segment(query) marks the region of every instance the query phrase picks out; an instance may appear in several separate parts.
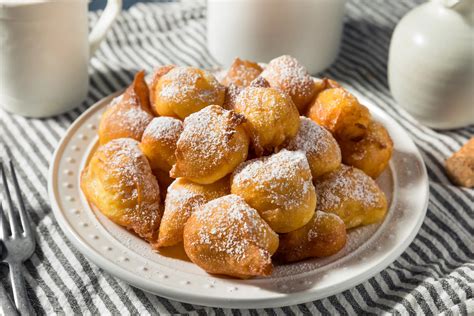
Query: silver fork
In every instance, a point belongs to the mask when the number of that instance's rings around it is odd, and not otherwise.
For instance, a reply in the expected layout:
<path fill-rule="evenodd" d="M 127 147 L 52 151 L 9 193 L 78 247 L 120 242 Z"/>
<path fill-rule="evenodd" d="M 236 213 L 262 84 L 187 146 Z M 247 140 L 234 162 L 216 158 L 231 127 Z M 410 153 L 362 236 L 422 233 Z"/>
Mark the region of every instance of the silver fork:
<path fill-rule="evenodd" d="M 3 163 L 0 160 L 0 171 L 2 180 L 3 194 L 3 201 L 6 201 L 5 206 L 8 219 L 8 223 L 3 210 L 2 203 L 0 203 L 0 237 L 6 250 L 6 256 L 3 260 L 8 263 L 15 304 L 18 310 L 21 315 L 29 315 L 34 313 L 28 298 L 23 275 L 23 262 L 27 260 L 33 254 L 35 247 L 35 236 L 31 222 L 26 212 L 12 161 L 10 159 L 8 163 L 11 175 L 13 187 L 16 195 L 19 207 L 18 208 L 19 217 L 21 223 L 19 223 L 15 214 L 15 210 L 8 184 L 6 173 Z"/>

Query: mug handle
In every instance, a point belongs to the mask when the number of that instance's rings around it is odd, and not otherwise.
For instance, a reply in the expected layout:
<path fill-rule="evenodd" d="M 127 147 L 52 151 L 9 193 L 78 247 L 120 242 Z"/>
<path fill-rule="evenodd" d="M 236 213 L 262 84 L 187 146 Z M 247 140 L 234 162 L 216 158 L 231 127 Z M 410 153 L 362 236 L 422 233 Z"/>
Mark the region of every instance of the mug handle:
<path fill-rule="evenodd" d="M 92 56 L 99 47 L 102 40 L 104 39 L 107 32 L 110 28 L 112 24 L 119 14 L 122 8 L 122 0 L 107 0 L 106 6 L 102 14 L 94 27 L 89 35 L 90 56 Z"/>

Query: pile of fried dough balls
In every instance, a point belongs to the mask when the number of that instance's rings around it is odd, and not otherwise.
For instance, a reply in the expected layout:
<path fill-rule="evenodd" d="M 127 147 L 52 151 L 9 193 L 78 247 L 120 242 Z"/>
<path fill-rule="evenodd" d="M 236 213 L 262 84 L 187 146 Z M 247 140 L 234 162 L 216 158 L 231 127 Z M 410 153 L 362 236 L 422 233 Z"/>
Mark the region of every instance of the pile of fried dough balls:
<path fill-rule="evenodd" d="M 272 259 L 283 264 L 308 258 L 330 256 L 340 251 L 346 244 L 346 230 L 382 221 L 387 210 L 387 199 L 374 180 L 386 168 L 392 153 L 392 141 L 384 127 L 372 119 L 368 109 L 336 82 L 328 79 L 314 80 L 296 59 L 286 55 L 274 59 L 263 69 L 257 63 L 236 59 L 221 81 L 210 72 L 192 67 L 166 66 L 157 69 L 151 82 L 147 84 L 143 70 L 137 73 L 131 86 L 108 106 L 101 119 L 98 132 L 100 143 L 82 174 L 81 187 L 91 205 L 116 223 L 132 231 L 150 243 L 155 250 L 171 246 L 183 247 L 190 260 L 208 272 L 242 278 L 271 275 L 273 267 Z"/>

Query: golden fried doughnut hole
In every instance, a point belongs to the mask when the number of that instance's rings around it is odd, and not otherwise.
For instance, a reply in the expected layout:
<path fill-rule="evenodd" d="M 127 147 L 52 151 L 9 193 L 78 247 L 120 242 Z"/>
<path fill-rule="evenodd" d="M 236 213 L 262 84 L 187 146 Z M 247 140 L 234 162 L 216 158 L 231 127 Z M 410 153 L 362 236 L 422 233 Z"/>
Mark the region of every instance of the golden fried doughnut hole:
<path fill-rule="evenodd" d="M 184 129 L 179 138 L 176 151 L 176 163 L 171 170 L 170 175 L 175 178 L 183 177 L 197 183 L 204 184 L 212 183 L 224 177 L 235 169 L 237 165 L 246 160 L 248 154 L 249 138 L 242 125 L 245 119 L 242 115 L 240 115 L 216 105 L 211 105 L 196 113 L 192 114 L 184 120 Z"/>
<path fill-rule="evenodd" d="M 247 120 L 246 124 L 246 128 L 249 132 L 255 152 L 260 157 L 265 151 L 271 152 L 283 145 L 286 141 L 296 136 L 299 128 L 299 114 L 297 109 L 289 97 L 284 93 L 278 90 L 272 88 L 252 87 L 246 87 L 237 97 L 234 107 L 235 111 L 244 115 Z"/>
<path fill-rule="evenodd" d="M 382 124 L 372 121 L 368 127 L 367 134 L 359 141 L 339 141 L 340 146 L 342 153 L 342 159 L 345 164 L 358 168 L 365 172 L 366 174 L 375 179 L 384 171 L 388 164 L 392 154 L 393 148 L 393 143 L 387 131 Z"/>
<path fill-rule="evenodd" d="M 329 131 L 318 125 L 314 121 L 302 116 L 300 118 L 300 126 L 297 136 L 290 141 L 286 147 L 289 150 L 297 151 L 298 150 L 303 151 L 306 155 L 311 171 L 314 180 L 318 177 L 339 167 L 341 163 L 341 152 L 337 142 Z"/>
<path fill-rule="evenodd" d="M 168 187 L 168 191 L 165 202 L 164 213 L 161 222 L 157 246 L 162 247 L 173 246 L 183 241 L 183 232 L 186 222 L 189 218 L 196 208 L 212 200 L 230 193 L 230 181 L 228 176 L 218 181 L 207 185 L 193 183 L 183 178 L 178 178 Z"/>
<path fill-rule="evenodd" d="M 270 62 L 262 73 L 261 76 L 267 80 L 273 88 L 279 89 L 288 94 L 291 98 L 301 114 L 305 112 L 307 106 L 314 96 L 316 92 L 313 79 L 307 72 L 305 68 L 294 58 L 288 55 L 284 55 L 271 60 Z"/>
<path fill-rule="evenodd" d="M 222 274 L 242 278 L 248 278 L 254 276 L 267 276 L 271 274 L 273 268 L 271 256 L 278 248 L 278 236 L 259 215 L 257 211 L 252 208 L 241 198 L 235 195 L 229 195 L 215 199 L 205 204 L 192 213 L 185 226 L 184 233 L 184 248 L 189 258 L 196 264 L 209 273 Z"/>
<path fill-rule="evenodd" d="M 257 63 L 247 60 L 243 60 L 236 58 L 233 62 L 228 71 L 226 75 L 222 80 L 222 84 L 226 86 L 233 84 L 239 87 L 245 87 L 249 85 L 253 80 L 259 76 L 263 69 Z"/>
<path fill-rule="evenodd" d="M 274 258 L 282 262 L 294 262 L 313 257 L 326 257 L 337 253 L 345 246 L 347 237 L 345 224 L 337 215 L 333 214 L 316 211 L 312 219 L 304 226 L 294 231 L 280 235 L 280 244 Z"/>
<path fill-rule="evenodd" d="M 114 222 L 133 231 L 143 238 L 151 242 L 155 241 L 158 235 L 158 230 L 162 213 L 162 209 L 160 205 L 160 190 L 156 179 L 153 174 L 145 155 L 140 151 L 138 142 L 130 138 L 114 139 L 99 147 L 92 157 L 87 167 L 82 171 L 81 180 L 81 187 L 90 204 Z"/>
<path fill-rule="evenodd" d="M 314 214 L 316 206 L 316 195 L 312 180 L 311 171 L 304 153 L 300 151 L 294 152 L 283 149 L 279 153 L 247 161 L 238 166 L 231 178 L 231 193 L 241 196 L 250 206 L 256 209 L 273 230 L 279 233 L 286 233 L 304 226 Z"/>
<path fill-rule="evenodd" d="M 99 124 L 98 134 L 100 143 L 104 144 L 113 139 L 122 138 L 132 138 L 140 142 L 144 130 L 153 118 L 150 108 L 148 87 L 144 78 L 145 74 L 143 70 L 136 74 L 132 84 L 125 92 L 122 96 L 114 99 L 103 114 Z"/>
<path fill-rule="evenodd" d="M 320 92 L 315 99 L 309 106 L 307 116 L 318 124 L 326 128 L 339 140 L 360 140 L 366 134 L 369 123 L 372 118 L 367 108 L 359 103 L 355 97 L 343 88 L 330 88 Z"/>
<path fill-rule="evenodd" d="M 152 120 L 145 130 L 141 139 L 140 148 L 147 157 L 153 170 L 159 169 L 166 172 L 170 171 L 172 167 L 176 162 L 175 154 L 176 144 L 183 129 L 183 125 L 180 120 L 170 117 L 157 117 Z"/>
<path fill-rule="evenodd" d="M 175 67 L 161 77 L 157 78 L 157 82 L 152 84 L 151 98 L 154 109 L 160 116 L 170 116 L 183 119 L 189 115 L 202 109 L 209 105 L 223 105 L 225 96 L 225 92 L 224 88 L 211 73 L 200 69 L 189 67 Z"/>
<path fill-rule="evenodd" d="M 338 215 L 344 221 L 347 229 L 363 225 L 367 225 L 381 221 L 384 217 L 387 211 L 387 202 L 384 193 L 377 185 L 373 179 L 357 168 L 341 165 L 341 167 L 334 171 L 326 174 L 315 181 L 315 186 L 318 197 L 318 203 L 317 210 Z"/>

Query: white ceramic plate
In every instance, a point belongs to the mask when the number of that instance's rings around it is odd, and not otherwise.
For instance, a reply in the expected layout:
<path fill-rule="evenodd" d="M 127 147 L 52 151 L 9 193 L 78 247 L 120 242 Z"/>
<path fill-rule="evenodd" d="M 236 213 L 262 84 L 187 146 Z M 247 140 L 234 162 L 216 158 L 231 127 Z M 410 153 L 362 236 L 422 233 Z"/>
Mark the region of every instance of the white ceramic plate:
<path fill-rule="evenodd" d="M 154 253 L 146 242 L 113 223 L 99 213 L 90 208 L 80 189 L 79 182 L 80 173 L 98 141 L 97 130 L 100 115 L 114 96 L 109 96 L 96 104 L 78 118 L 69 129 L 57 148 L 50 168 L 49 183 L 49 193 L 53 211 L 60 225 L 70 240 L 86 257 L 109 273 L 143 290 L 168 298 L 189 303 L 218 307 L 247 308 L 275 307 L 300 303 L 322 298 L 348 289 L 372 277 L 391 263 L 406 249 L 417 233 L 424 219 L 428 198 L 428 183 L 425 166 L 418 150 L 403 128 L 369 101 L 359 96 L 359 100 L 369 108 L 374 118 L 384 124 L 394 141 L 394 153 L 388 168 L 378 180 L 390 203 L 388 214 L 382 223 L 355 229 L 349 232 L 347 245 L 341 252 L 329 258 L 308 260 L 287 265 L 276 266 L 271 277 L 246 280 L 240 280 L 210 275 L 188 261 L 184 260 L 181 251 L 169 250 L 164 254 Z"/>

